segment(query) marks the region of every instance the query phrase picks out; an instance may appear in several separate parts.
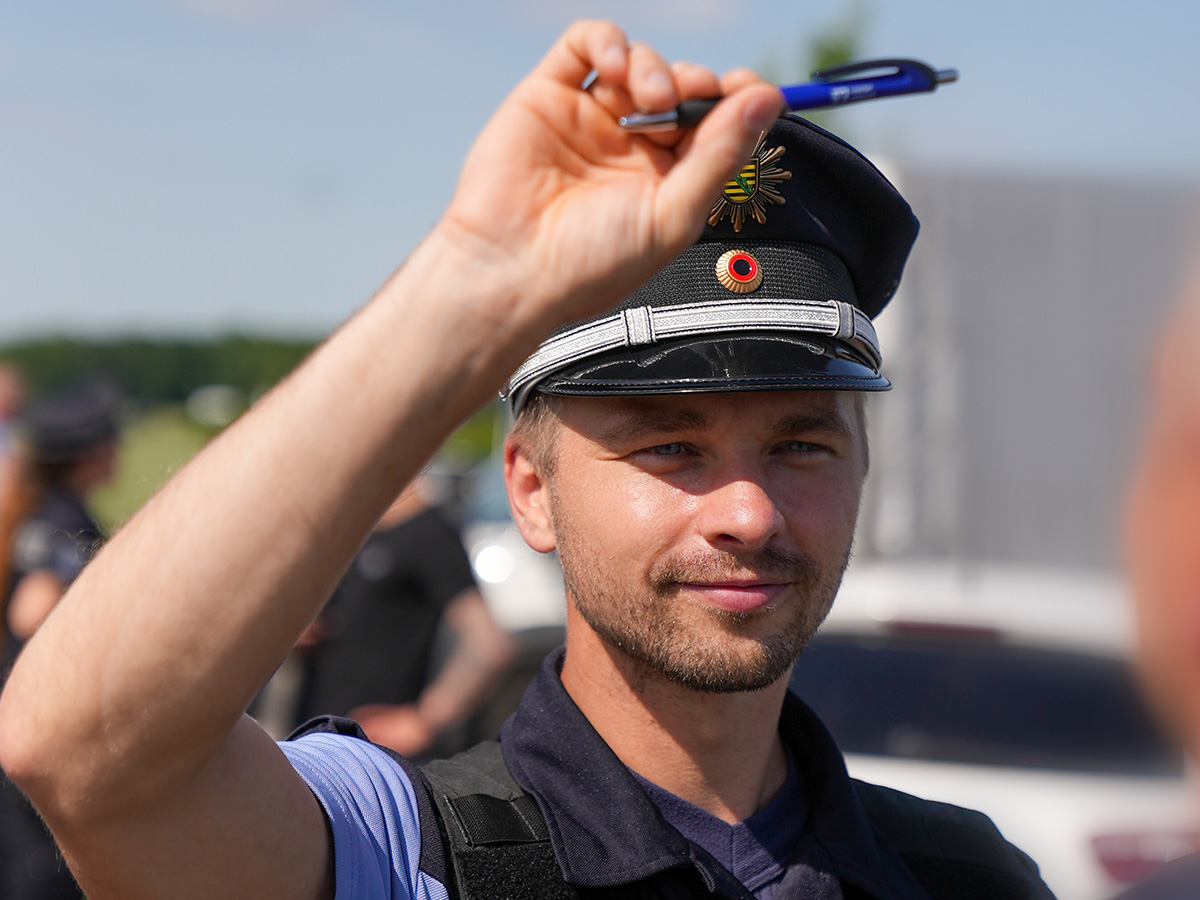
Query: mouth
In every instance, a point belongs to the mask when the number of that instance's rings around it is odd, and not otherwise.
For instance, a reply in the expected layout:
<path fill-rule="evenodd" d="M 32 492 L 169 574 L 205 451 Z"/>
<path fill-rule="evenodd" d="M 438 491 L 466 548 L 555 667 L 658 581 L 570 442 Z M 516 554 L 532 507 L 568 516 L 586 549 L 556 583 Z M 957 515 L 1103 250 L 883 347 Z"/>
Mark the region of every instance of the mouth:
<path fill-rule="evenodd" d="M 753 613 L 773 607 L 790 586 L 789 582 L 776 582 L 735 579 L 711 582 L 680 583 L 680 587 L 684 592 L 693 596 L 705 604 L 727 612 L 740 613 Z"/>

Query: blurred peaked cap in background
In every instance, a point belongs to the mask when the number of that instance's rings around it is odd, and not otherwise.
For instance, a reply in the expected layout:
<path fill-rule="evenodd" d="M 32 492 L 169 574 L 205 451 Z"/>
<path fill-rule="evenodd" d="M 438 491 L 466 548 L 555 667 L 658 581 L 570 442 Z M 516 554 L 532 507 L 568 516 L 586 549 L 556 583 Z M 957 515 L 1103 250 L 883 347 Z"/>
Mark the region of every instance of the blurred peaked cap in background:
<path fill-rule="evenodd" d="M 532 391 L 571 396 L 599 396 L 791 389 L 886 390 L 891 386 L 880 372 L 881 356 L 871 321 L 886 305 L 896 290 L 920 225 L 907 202 L 879 170 L 849 144 L 796 115 L 781 118 L 718 197 L 701 238 L 610 313 L 572 323 L 556 331 L 514 375 L 502 395 L 516 415 Z"/>
<path fill-rule="evenodd" d="M 87 456 L 90 450 L 117 437 L 121 394 L 114 386 L 105 382 L 92 382 L 45 396 L 31 404 L 23 418 L 23 434 L 35 461 L 45 464 L 65 464 Z"/>

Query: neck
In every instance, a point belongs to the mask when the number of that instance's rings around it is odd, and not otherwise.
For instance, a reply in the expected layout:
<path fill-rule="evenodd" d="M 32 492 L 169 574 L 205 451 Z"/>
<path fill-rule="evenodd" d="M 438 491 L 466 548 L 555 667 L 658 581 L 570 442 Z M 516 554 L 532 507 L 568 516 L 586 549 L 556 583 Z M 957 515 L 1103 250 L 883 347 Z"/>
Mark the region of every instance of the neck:
<path fill-rule="evenodd" d="M 620 651 L 600 639 L 568 601 L 568 638 L 561 679 L 570 696 L 619 759 L 637 774 L 729 823 L 742 821 L 766 805 L 783 786 L 787 772 L 786 756 L 777 730 L 786 688 L 786 677 L 760 691 L 729 694 L 700 693 L 647 672 Z"/>

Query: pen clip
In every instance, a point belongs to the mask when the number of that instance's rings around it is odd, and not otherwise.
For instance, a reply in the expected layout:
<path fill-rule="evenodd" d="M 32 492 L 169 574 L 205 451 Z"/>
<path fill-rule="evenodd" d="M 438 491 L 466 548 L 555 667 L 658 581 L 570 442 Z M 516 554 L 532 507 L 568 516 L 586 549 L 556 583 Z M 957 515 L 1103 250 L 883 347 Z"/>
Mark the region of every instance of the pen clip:
<path fill-rule="evenodd" d="M 906 58 L 880 58 L 852 62 L 819 70 L 812 73 L 812 80 L 820 82 L 827 82 L 870 73 L 876 73 L 883 77 L 906 75 L 915 80 L 924 82 L 925 90 L 933 91 L 939 84 L 954 82 L 959 77 L 956 69 L 937 70 L 922 61 Z"/>

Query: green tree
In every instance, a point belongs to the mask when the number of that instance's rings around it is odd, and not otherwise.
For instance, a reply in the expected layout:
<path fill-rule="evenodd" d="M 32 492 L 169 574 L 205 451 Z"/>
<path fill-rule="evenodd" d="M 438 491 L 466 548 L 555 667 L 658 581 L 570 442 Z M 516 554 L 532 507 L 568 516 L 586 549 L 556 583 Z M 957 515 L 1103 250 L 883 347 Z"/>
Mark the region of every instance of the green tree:
<path fill-rule="evenodd" d="M 116 383 L 134 403 L 146 406 L 184 401 L 195 388 L 210 384 L 230 384 L 252 395 L 270 387 L 288 373 L 311 351 L 315 341 L 229 335 L 208 340 L 185 340 L 134 338 L 91 340 L 62 337 L 35 339 L 0 347 L 0 358 L 17 364 L 37 394 L 90 378 L 103 378 Z"/>

